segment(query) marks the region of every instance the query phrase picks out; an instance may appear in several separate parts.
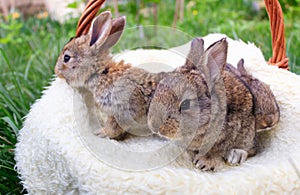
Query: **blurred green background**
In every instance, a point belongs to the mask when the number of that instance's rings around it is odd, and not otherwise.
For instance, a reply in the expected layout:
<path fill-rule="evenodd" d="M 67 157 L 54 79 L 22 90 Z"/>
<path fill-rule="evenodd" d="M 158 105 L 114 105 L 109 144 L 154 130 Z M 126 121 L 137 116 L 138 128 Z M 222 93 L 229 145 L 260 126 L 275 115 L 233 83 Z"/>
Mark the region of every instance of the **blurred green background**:
<path fill-rule="evenodd" d="M 66 23 L 62 24 L 49 18 L 48 14 L 44 12 L 37 15 L 24 18 L 17 10 L 8 16 L 0 16 L 0 67 L 1 71 L 0 84 L 0 160 L 0 194 L 18 194 L 22 192 L 22 187 L 14 169 L 14 148 L 17 141 L 18 132 L 22 125 L 23 119 L 29 110 L 34 101 L 41 97 L 41 92 L 49 83 L 53 77 L 56 59 L 65 43 L 74 35 L 78 18 L 68 20 Z M 266 59 L 271 58 L 271 37 L 268 18 L 262 1 L 255 2 L 250 0 L 197 0 L 189 1 L 185 0 L 183 17 L 176 22 L 176 28 L 186 33 L 186 37 L 175 37 L 178 42 L 174 41 L 174 37 L 167 33 L 161 33 L 153 27 L 153 31 L 144 30 L 145 36 L 149 36 L 153 41 L 164 42 L 166 47 L 171 46 L 189 41 L 191 37 L 202 36 L 215 32 L 223 33 L 234 39 L 241 39 L 246 42 L 251 41 L 261 48 Z M 158 25 L 172 27 L 174 20 L 175 0 L 130 0 L 120 2 L 118 8 L 120 15 L 127 15 L 127 29 L 139 25 Z M 290 70 L 300 75 L 300 58 L 299 54 L 300 46 L 300 0 L 280 0 L 283 9 L 286 29 L 285 34 L 287 46 L 287 54 L 290 60 Z M 131 49 L 130 41 L 120 42 L 114 49 L 114 53 L 126 48 Z M 115 13 L 113 6 L 108 4 L 103 10 L 110 10 Z M 134 35 L 127 33 L 125 38 L 134 41 Z M 70 4 L 70 7 L 76 7 L 76 4 Z"/>

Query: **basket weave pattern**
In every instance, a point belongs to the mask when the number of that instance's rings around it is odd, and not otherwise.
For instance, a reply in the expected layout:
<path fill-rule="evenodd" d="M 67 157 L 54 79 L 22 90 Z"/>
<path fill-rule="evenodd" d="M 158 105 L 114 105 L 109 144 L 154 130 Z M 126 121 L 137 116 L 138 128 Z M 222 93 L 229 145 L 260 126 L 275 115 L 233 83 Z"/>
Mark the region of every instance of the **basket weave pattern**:
<path fill-rule="evenodd" d="M 265 0 L 266 9 L 270 19 L 270 24 L 272 39 L 272 46 L 273 56 L 269 59 L 269 64 L 278 66 L 279 67 L 285 69 L 289 69 L 288 64 L 288 59 L 286 56 L 286 44 L 284 34 L 284 20 L 282 10 L 280 4 L 277 0 Z"/>

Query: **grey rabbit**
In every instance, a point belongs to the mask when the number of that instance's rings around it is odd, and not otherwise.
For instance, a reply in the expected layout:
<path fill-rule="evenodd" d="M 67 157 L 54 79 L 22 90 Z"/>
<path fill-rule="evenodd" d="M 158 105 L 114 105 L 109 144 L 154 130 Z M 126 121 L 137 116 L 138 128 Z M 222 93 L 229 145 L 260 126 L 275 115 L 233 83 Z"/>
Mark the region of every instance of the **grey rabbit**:
<path fill-rule="evenodd" d="M 278 104 L 274 95 L 272 91 L 268 85 L 256 78 L 247 72 L 244 66 L 244 61 L 242 58 L 238 63 L 236 68 L 230 64 L 226 64 L 226 69 L 232 72 L 239 77 L 242 81 L 248 88 L 252 94 L 254 103 L 255 125 L 255 127 L 258 132 L 270 129 L 278 124 L 280 117 L 280 110 Z"/>
<path fill-rule="evenodd" d="M 189 61 L 196 62 L 194 66 L 188 65 L 177 69 L 177 75 L 171 74 L 161 80 L 156 89 L 149 108 L 148 119 L 148 125 L 152 132 L 156 133 L 165 138 L 176 141 L 181 140 L 187 141 L 185 145 L 196 167 L 206 171 L 214 171 L 221 165 L 224 160 L 229 164 L 236 165 L 243 163 L 248 157 L 256 154 L 256 142 L 255 119 L 253 111 L 253 98 L 249 89 L 231 72 L 225 69 L 226 64 L 228 43 L 225 38 L 216 42 L 203 52 L 203 47 L 204 43 L 202 39 L 193 39 L 197 44 L 192 44 L 190 54 L 197 53 L 199 55 L 189 55 L 187 61 L 187 65 Z"/>

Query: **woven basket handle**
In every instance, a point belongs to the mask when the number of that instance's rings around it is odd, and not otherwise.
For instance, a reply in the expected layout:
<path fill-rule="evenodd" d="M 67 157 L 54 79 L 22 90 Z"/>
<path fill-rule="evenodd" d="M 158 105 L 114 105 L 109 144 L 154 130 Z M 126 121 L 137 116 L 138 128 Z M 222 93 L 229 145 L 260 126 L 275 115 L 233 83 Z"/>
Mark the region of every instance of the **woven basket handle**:
<path fill-rule="evenodd" d="M 77 27 L 76 33 L 76 37 L 87 34 L 91 25 L 93 20 L 97 14 L 97 13 L 102 5 L 105 1 L 106 0 L 90 0 L 86 6 L 78 22 Z"/>
<path fill-rule="evenodd" d="M 273 55 L 270 59 L 268 63 L 280 67 L 278 68 L 289 69 L 288 63 L 288 59 L 286 56 L 286 44 L 284 34 L 284 24 L 283 13 L 280 4 L 278 0 L 264 0 L 265 2 L 267 12 L 269 16 L 272 39 L 272 47 Z M 96 15 L 102 5 L 106 0 L 90 0 L 87 5 L 78 22 L 76 33 L 76 38 L 82 35 L 87 34 L 91 25 L 92 21 Z"/>
<path fill-rule="evenodd" d="M 268 63 L 272 65 L 279 66 L 277 67 L 285 69 L 289 69 L 288 63 L 288 59 L 286 55 L 286 45 L 284 33 L 284 20 L 282 10 L 280 4 L 278 0 L 264 0 L 266 7 L 267 12 L 270 20 L 270 24 L 272 39 L 272 48 L 273 56 L 269 59 Z"/>

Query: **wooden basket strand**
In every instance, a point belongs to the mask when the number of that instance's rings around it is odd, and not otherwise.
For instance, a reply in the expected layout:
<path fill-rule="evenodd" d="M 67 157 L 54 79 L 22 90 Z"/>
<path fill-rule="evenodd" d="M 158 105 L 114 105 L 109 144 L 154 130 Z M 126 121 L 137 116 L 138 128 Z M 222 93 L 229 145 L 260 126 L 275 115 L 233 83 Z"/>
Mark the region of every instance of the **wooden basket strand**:
<path fill-rule="evenodd" d="M 272 46 L 273 56 L 269 59 L 269 64 L 279 66 L 277 67 L 285 69 L 289 69 L 288 63 L 288 59 L 286 56 L 286 44 L 284 34 L 284 20 L 282 10 L 280 4 L 278 0 L 264 0 L 265 2 L 267 12 L 269 16 L 272 39 Z"/>
<path fill-rule="evenodd" d="M 273 55 L 268 63 L 280 67 L 278 68 L 289 69 L 288 63 L 288 59 L 286 56 L 286 44 L 284 34 L 284 22 L 282 10 L 280 4 L 277 0 L 264 0 L 265 2 L 267 12 L 269 16 L 272 39 L 272 49 Z M 78 22 L 76 34 L 76 38 L 84 34 L 87 34 L 94 18 L 102 5 L 106 0 L 90 0 L 87 5 L 85 9 Z"/>
<path fill-rule="evenodd" d="M 93 20 L 97 14 L 97 13 L 102 5 L 105 1 L 106 0 L 90 0 L 86 6 L 78 22 L 77 27 L 76 33 L 76 37 L 87 34 L 91 25 Z"/>

